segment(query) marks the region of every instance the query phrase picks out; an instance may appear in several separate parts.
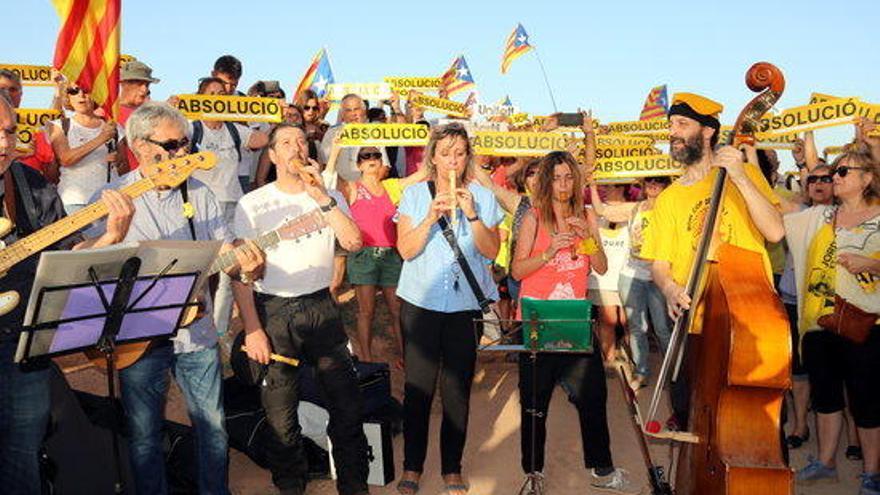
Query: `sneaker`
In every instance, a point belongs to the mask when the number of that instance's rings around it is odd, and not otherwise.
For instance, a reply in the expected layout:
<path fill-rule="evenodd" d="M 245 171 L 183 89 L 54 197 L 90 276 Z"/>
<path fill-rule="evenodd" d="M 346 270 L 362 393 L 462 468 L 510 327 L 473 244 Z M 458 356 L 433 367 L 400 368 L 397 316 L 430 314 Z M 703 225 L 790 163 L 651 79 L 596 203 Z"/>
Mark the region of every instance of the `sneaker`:
<path fill-rule="evenodd" d="M 540 495 L 545 493 L 544 483 L 545 479 L 543 472 L 537 471 L 527 474 L 528 478 L 523 487 L 523 491 L 519 492 L 523 495 Z"/>
<path fill-rule="evenodd" d="M 594 480 L 590 483 L 592 487 L 600 491 L 627 494 L 637 494 L 641 492 L 640 488 L 634 486 L 627 471 L 618 467 L 611 474 L 604 476 L 597 476 L 594 468 L 592 471 L 592 476 Z"/>
<path fill-rule="evenodd" d="M 807 466 L 798 471 L 796 478 L 798 483 L 805 485 L 809 485 L 817 483 L 826 483 L 831 482 L 836 483 L 838 479 L 837 469 L 826 466 L 816 459 L 809 455 Z"/>
<path fill-rule="evenodd" d="M 880 473 L 869 474 L 867 473 L 863 473 L 859 475 L 861 482 L 859 495 L 880 495 Z"/>

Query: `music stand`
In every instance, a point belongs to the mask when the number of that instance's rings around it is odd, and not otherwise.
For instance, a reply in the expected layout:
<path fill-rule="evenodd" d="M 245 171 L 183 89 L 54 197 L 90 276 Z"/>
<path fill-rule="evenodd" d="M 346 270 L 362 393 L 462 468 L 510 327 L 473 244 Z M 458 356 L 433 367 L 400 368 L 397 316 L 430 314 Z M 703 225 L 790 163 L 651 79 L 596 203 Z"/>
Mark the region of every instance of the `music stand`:
<path fill-rule="evenodd" d="M 531 447 L 530 470 L 520 488 L 519 495 L 544 495 L 544 476 L 535 470 L 536 442 L 535 436 L 537 417 L 542 414 L 536 409 L 537 397 L 537 355 L 542 354 L 593 354 L 591 324 L 591 300 L 542 300 L 523 298 L 521 302 L 523 320 L 495 320 L 499 322 L 506 321 L 526 325 L 529 335 L 523 335 L 524 345 L 485 345 L 480 350 L 527 353 L 531 362 L 531 409 L 526 411 L 530 415 L 531 430 L 530 441 Z M 559 342 L 546 342 L 542 337 L 546 335 L 556 339 L 577 330 L 585 331 L 584 345 L 573 344 L 569 346 L 553 347 L 544 347 L 548 344 Z M 486 320 L 475 320 L 482 323 Z"/>
<path fill-rule="evenodd" d="M 59 356 L 94 348 L 103 355 L 106 363 L 108 395 L 113 404 L 117 404 L 115 349 L 117 344 L 165 339 L 174 335 L 183 320 L 185 310 L 196 304 L 189 302 L 219 246 L 196 255 L 191 252 L 179 252 L 172 247 L 157 242 L 141 246 L 119 246 L 112 249 L 42 254 L 15 359 L 20 362 L 39 357 Z M 123 493 L 122 472 L 119 449 L 118 428 L 113 428 L 112 436 L 115 474 L 114 493 Z M 179 269 L 196 262 L 193 258 L 201 262 L 201 270 Z M 46 274 L 55 274 L 54 278 L 68 281 L 55 285 L 47 282 L 52 276 Z M 75 269 L 88 265 L 84 275 Z"/>

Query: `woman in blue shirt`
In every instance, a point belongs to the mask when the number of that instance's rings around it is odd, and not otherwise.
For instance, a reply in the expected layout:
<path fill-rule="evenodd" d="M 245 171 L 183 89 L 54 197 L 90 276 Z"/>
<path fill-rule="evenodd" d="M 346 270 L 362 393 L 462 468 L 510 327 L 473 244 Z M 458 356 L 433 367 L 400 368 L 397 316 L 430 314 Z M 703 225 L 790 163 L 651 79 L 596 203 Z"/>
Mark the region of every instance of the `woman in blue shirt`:
<path fill-rule="evenodd" d="M 454 230 L 456 240 L 484 294 L 490 299 L 498 299 L 497 290 L 487 266 L 496 257 L 499 246 L 497 226 L 502 219 L 502 212 L 492 193 L 474 180 L 472 159 L 473 152 L 465 129 L 456 123 L 434 129 L 425 152 L 425 168 L 436 189 L 433 195 L 428 183 L 419 183 L 406 189 L 399 206 L 398 249 L 404 260 L 397 295 L 402 299 L 401 318 L 406 369 L 404 407 L 404 436 L 405 448 L 404 471 L 398 490 L 402 494 L 411 495 L 417 492 L 426 453 L 431 405 L 439 372 L 442 391 L 443 419 L 441 430 L 441 471 L 448 494 L 461 495 L 468 491 L 461 475 L 461 461 L 467 430 L 470 390 L 474 373 L 478 338 L 473 321 L 481 317 L 479 304 L 438 224 L 440 217 L 445 216 Z M 450 176 L 453 170 L 456 178 L 454 191 Z"/>

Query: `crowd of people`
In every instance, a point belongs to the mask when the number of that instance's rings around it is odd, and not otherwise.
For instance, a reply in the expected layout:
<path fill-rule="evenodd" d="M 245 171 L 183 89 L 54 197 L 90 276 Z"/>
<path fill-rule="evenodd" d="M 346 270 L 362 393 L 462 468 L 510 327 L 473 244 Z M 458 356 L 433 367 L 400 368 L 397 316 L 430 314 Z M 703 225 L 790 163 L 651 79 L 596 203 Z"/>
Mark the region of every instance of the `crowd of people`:
<path fill-rule="evenodd" d="M 837 481 L 836 450 L 845 420 L 849 424 L 847 458 L 863 462 L 860 495 L 880 495 L 880 295 L 880 138 L 872 136 L 873 122 L 859 121 L 855 140 L 830 164 L 819 157 L 811 132 L 803 136 L 793 154 L 798 170 L 793 189 L 785 187 L 774 150 L 718 146 L 721 104 L 694 94 L 678 94 L 671 101 L 669 154 L 685 168 L 682 176 L 649 176 L 624 184 L 595 179 L 596 134 L 590 113 L 583 114 L 583 148 L 526 158 L 476 156 L 465 125 L 430 123 L 423 109 L 394 97 L 386 102 L 368 102 L 354 93 L 340 99 L 337 124 L 326 123 L 330 104 L 308 90 L 285 102 L 282 124 L 186 120 L 176 108 L 177 100 L 150 102 L 150 87 L 161 82 L 144 62 L 132 60 L 121 65 L 121 113 L 115 121 L 102 113 L 86 89 L 57 76 L 54 106 L 63 116 L 37 132 L 31 152 L 16 153 L 16 113 L 23 89 L 16 73 L 0 70 L 0 166 L 6 185 L 3 211 L 17 226 L 4 240 L 8 244 L 96 201 L 106 202 L 110 215 L 52 249 L 79 249 L 140 240 L 217 240 L 238 259 L 203 294 L 210 311 L 169 340 L 155 344 L 134 364 L 120 371 L 122 399 L 130 431 L 129 454 L 137 494 L 167 493 L 160 432 L 170 375 L 181 388 L 196 435 L 199 493 L 228 494 L 228 441 L 224 424 L 220 343 L 238 314 L 249 358 L 265 366 L 260 399 L 275 436 L 267 458 L 273 481 L 282 494 L 305 494 L 307 469 L 298 419 L 298 369 L 271 360 L 271 353 L 294 357 L 313 367 L 330 415 L 328 429 L 341 495 L 367 494 L 367 442 L 354 362 L 377 360 L 373 345 L 377 301 L 387 306 L 395 346 L 392 364 L 405 372 L 403 407 L 404 468 L 396 489 L 403 495 L 417 494 L 425 465 L 432 405 L 438 386 L 441 392 L 440 470 L 448 495 L 468 493 L 462 460 L 468 433 L 469 407 L 485 301 L 493 301 L 503 338 L 514 339 L 521 297 L 554 300 L 590 299 L 595 309 L 594 354 L 519 356 L 523 472 L 542 476 L 547 409 L 555 385 L 560 384 L 579 413 L 584 462 L 594 488 L 621 493 L 638 492 L 628 473 L 613 462 L 606 407 L 606 374 L 623 364 L 632 390 L 644 388 L 658 368 L 650 353 L 665 354 L 674 320 L 692 302 L 684 289 L 714 174 L 724 167 L 732 183 L 724 197 L 719 232 L 721 241 L 761 253 L 769 283 L 776 287 L 791 326 L 793 388 L 786 449 L 801 448 L 810 436 L 809 413 L 814 412 L 819 452 L 797 471 L 798 484 Z M 38 493 L 41 480 L 37 460 L 49 413 L 46 366 L 22 367 L 12 360 L 24 316 L 20 308 L 0 318 L 0 483 L 11 493 Z M 177 188 L 153 190 L 135 199 L 117 192 L 169 158 L 211 150 L 219 159 L 214 169 L 197 172 Z M 427 146 L 342 147 L 338 136 L 347 123 L 414 123 L 432 127 Z M 192 88 L 200 95 L 237 95 L 243 64 L 226 54 Z M 284 241 L 264 252 L 251 239 L 317 210 L 325 227 L 296 242 Z M 355 338 L 350 344 L 337 303 L 346 285 L 352 286 L 357 303 Z M 32 256 L 1 281 L 27 298 L 37 265 Z M 246 95 L 287 99 L 277 81 L 257 81 Z M 686 399 L 673 389 L 672 429 L 687 427 Z M 550 131 L 559 124 L 552 116 L 540 130 Z"/>

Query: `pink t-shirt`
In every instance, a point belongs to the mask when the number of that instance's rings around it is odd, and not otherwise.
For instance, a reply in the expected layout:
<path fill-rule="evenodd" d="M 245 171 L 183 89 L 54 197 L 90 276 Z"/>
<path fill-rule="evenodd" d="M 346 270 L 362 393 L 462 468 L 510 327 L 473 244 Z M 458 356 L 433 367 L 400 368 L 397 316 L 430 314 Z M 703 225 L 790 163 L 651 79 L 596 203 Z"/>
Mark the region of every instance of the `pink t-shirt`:
<path fill-rule="evenodd" d="M 357 195 L 350 207 L 352 217 L 362 233 L 363 247 L 396 247 L 396 227 L 394 220 L 397 210 L 387 193 L 377 196 L 372 194 L 359 180 L 356 184 L 357 190 Z"/>
<path fill-rule="evenodd" d="M 584 299 L 586 297 L 590 267 L 589 256 L 580 255 L 575 259 L 571 259 L 571 248 L 563 248 L 550 260 L 540 268 L 523 279 L 519 297 L 527 297 L 546 300 Z M 549 234 L 539 223 L 537 235 L 529 256 L 533 257 L 544 251 L 549 247 L 551 239 Z M 538 211 L 533 209 L 535 216 L 539 218 Z"/>

